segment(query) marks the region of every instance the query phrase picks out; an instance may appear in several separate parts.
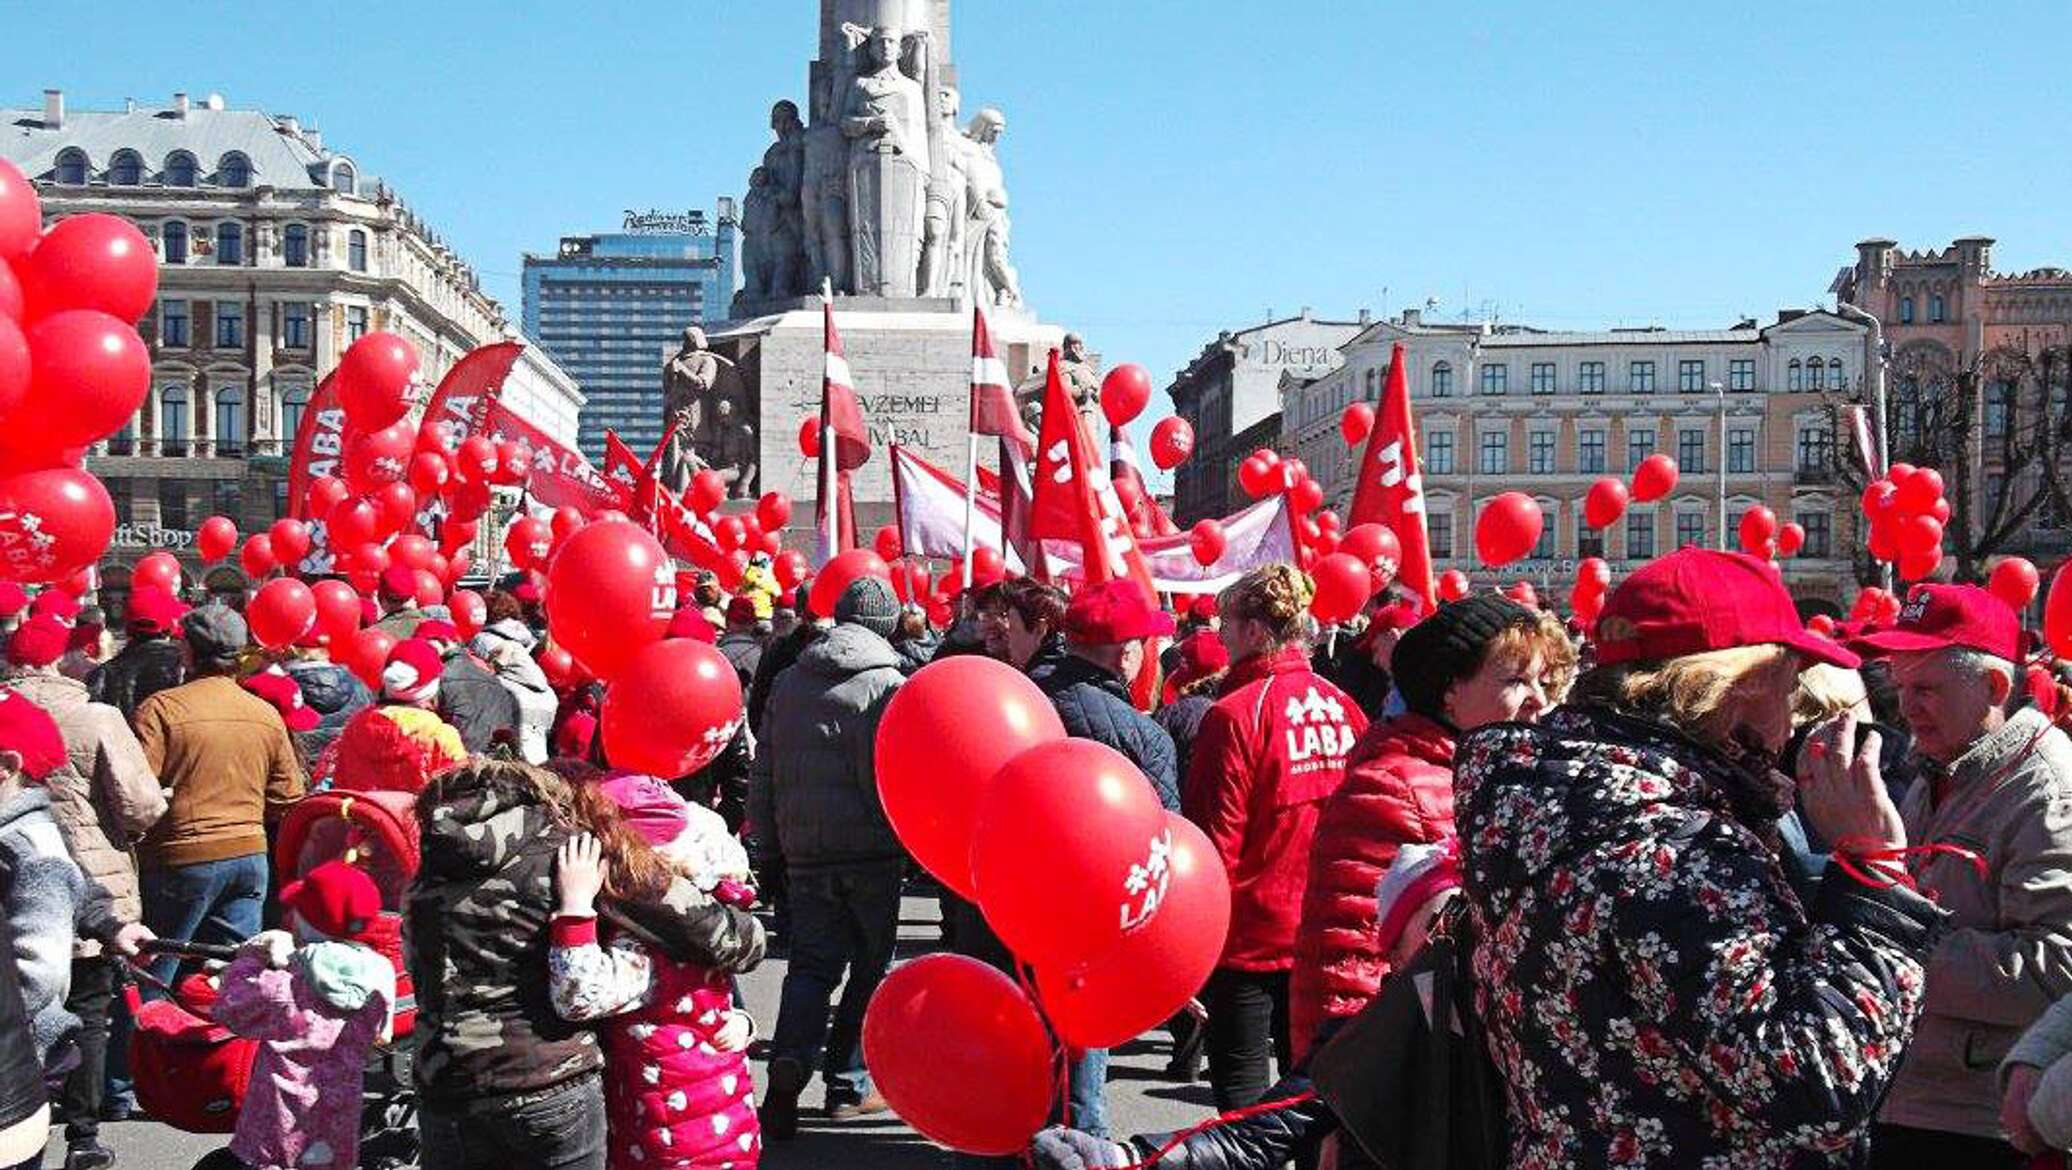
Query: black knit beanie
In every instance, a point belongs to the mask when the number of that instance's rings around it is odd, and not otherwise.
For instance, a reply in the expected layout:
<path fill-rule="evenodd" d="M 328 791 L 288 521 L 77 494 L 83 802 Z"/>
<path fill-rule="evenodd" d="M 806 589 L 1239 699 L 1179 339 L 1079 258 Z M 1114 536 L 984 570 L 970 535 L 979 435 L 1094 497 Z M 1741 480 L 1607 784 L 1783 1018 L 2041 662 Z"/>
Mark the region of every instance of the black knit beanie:
<path fill-rule="evenodd" d="M 1402 634 L 1392 654 L 1391 667 L 1394 682 L 1410 711 L 1444 722 L 1443 701 L 1450 687 L 1478 670 L 1490 643 L 1506 628 L 1524 625 L 1534 620 L 1534 611 L 1496 592 L 1484 592 L 1441 605 L 1434 614 Z"/>

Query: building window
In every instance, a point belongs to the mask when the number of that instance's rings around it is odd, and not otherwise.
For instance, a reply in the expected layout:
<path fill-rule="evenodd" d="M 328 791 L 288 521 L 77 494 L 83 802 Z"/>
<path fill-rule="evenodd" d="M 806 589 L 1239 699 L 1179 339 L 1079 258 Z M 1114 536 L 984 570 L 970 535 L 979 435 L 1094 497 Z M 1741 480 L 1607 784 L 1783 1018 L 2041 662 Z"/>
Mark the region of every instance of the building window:
<path fill-rule="evenodd" d="M 1443 361 L 1436 364 L 1431 371 L 1430 397 L 1443 398 L 1452 396 L 1452 369 L 1449 363 Z"/>
<path fill-rule="evenodd" d="M 185 481 L 166 480 L 159 483 L 159 500 L 160 524 L 166 528 L 185 529 L 188 525 L 189 512 Z"/>
<path fill-rule="evenodd" d="M 1605 391 L 1606 379 L 1606 364 L 1602 361 L 1586 361 L 1579 364 L 1579 390 L 1585 394 L 1600 394 Z"/>
<path fill-rule="evenodd" d="M 281 347 L 293 349 L 308 349 L 311 344 L 311 334 L 312 306 L 306 302 L 287 302 L 282 307 Z"/>
<path fill-rule="evenodd" d="M 116 152 L 111 159 L 108 174 L 108 180 L 111 185 L 130 186 L 142 185 L 143 167 L 141 156 L 133 150 L 124 149 Z"/>
<path fill-rule="evenodd" d="M 1627 435 L 1627 469 L 1629 473 L 1638 469 L 1641 462 L 1654 453 L 1655 441 L 1655 432 L 1651 429 L 1631 429 Z"/>
<path fill-rule="evenodd" d="M 1584 429 L 1579 432 L 1579 462 L 1578 471 L 1585 474 L 1602 473 L 1606 468 L 1606 432 L 1601 429 Z"/>
<path fill-rule="evenodd" d="M 1827 388 L 1831 390 L 1845 390 L 1847 386 L 1847 380 L 1842 361 L 1838 359 L 1830 359 L 1827 366 L 1828 372 Z"/>
<path fill-rule="evenodd" d="M 1985 432 L 1988 437 L 2003 437 L 2007 432 L 2010 410 L 2015 398 L 2015 383 L 2002 379 L 1988 383 L 1985 406 Z"/>
<path fill-rule="evenodd" d="M 309 263 L 309 229 L 305 224 L 288 224 L 284 230 L 282 252 L 284 265 L 288 267 L 307 267 Z"/>
<path fill-rule="evenodd" d="M 281 437 L 286 443 L 292 444 L 300 429 L 303 416 L 309 402 L 310 392 L 305 386 L 291 386 L 283 392 L 281 416 L 282 420 Z"/>
<path fill-rule="evenodd" d="M 1792 359 L 1787 365 L 1787 390 L 1791 392 L 1800 392 L 1806 390 L 1804 364 L 1798 359 Z"/>
<path fill-rule="evenodd" d="M 1739 392 L 1753 391 L 1755 387 L 1755 361 L 1751 359 L 1733 359 L 1729 361 L 1728 386 L 1729 390 Z"/>
<path fill-rule="evenodd" d="M 1655 390 L 1655 363 L 1651 361 L 1634 361 L 1629 363 L 1629 389 L 1632 394 L 1652 394 Z"/>
<path fill-rule="evenodd" d="M 1756 469 L 1755 444 L 1755 431 L 1751 429 L 1737 429 L 1728 431 L 1728 473 L 1753 473 Z"/>
<path fill-rule="evenodd" d="M 351 163 L 339 162 L 334 167 L 332 174 L 332 188 L 343 194 L 353 195 L 357 193 L 356 171 Z"/>
<path fill-rule="evenodd" d="M 1556 392 L 1556 367 L 1553 362 L 1532 363 L 1530 373 L 1530 381 L 1531 393 L 1535 395 L 1550 395 Z"/>
<path fill-rule="evenodd" d="M 188 227 L 183 221 L 170 220 L 163 223 L 162 232 L 164 262 L 168 264 L 185 264 L 188 258 Z"/>
<path fill-rule="evenodd" d="M 1582 558 L 1593 557 L 1602 557 L 1606 555 L 1606 538 L 1604 530 L 1593 528 L 1583 524 L 1577 524 L 1577 556 Z"/>
<path fill-rule="evenodd" d="M 1369 369 L 1365 374 L 1365 401 L 1378 401 L 1379 389 L 1379 370 Z"/>
<path fill-rule="evenodd" d="M 1915 320 L 1915 303 L 1912 297 L 1901 297 L 1899 317 L 1901 324 L 1913 324 Z"/>
<path fill-rule="evenodd" d="M 1679 549 L 1690 547 L 1705 547 L 1705 515 L 1699 512 L 1679 512 L 1675 518 L 1675 547 Z"/>
<path fill-rule="evenodd" d="M 215 455 L 222 458 L 236 458 L 243 456 L 247 435 L 245 402 L 241 388 L 227 386 L 216 391 L 213 435 Z"/>
<path fill-rule="evenodd" d="M 1683 393 L 1695 393 L 1705 390 L 1705 364 L 1703 360 L 1680 360 L 1678 367 L 1679 391 Z"/>
<path fill-rule="evenodd" d="M 1453 515 L 1449 512 L 1439 512 L 1427 516 L 1427 532 L 1431 555 L 1435 558 L 1451 558 L 1453 554 Z"/>
<path fill-rule="evenodd" d="M 236 349 L 245 345 L 245 322 L 244 305 L 228 301 L 215 303 L 214 347 L 224 349 Z"/>
<path fill-rule="evenodd" d="M 191 344 L 191 322 L 189 312 L 189 303 L 185 300 L 167 300 L 160 303 L 160 344 L 165 347 L 184 348 Z"/>
<path fill-rule="evenodd" d="M 1528 436 L 1528 456 L 1529 472 L 1536 474 L 1552 474 L 1555 468 L 1554 450 L 1555 446 L 1555 434 L 1550 431 L 1533 431 Z"/>
<path fill-rule="evenodd" d="M 1425 453 L 1425 470 L 1433 474 L 1447 475 L 1455 472 L 1455 458 L 1454 433 L 1449 430 L 1431 432 L 1427 438 L 1427 449 Z"/>
<path fill-rule="evenodd" d="M 1826 472 L 1831 468 L 1833 440 L 1831 431 L 1823 425 L 1801 427 L 1798 432 L 1796 470 L 1800 472 Z"/>
<path fill-rule="evenodd" d="M 1693 428 L 1679 430 L 1677 460 L 1680 470 L 1684 473 L 1699 473 L 1704 471 L 1705 440 L 1705 430 Z"/>
<path fill-rule="evenodd" d="M 1946 307 L 1944 298 L 1938 293 L 1930 297 L 1929 318 L 1931 323 L 1943 323 L 1946 318 Z"/>
<path fill-rule="evenodd" d="M 351 306 L 346 309 L 347 342 L 356 341 L 368 332 L 368 309 L 360 306 Z"/>
<path fill-rule="evenodd" d="M 354 229 L 348 233 L 348 266 L 351 271 L 364 272 L 368 271 L 367 235 L 364 230 Z"/>
<path fill-rule="evenodd" d="M 1480 435 L 1480 459 L 1478 469 L 1481 474 L 1508 474 L 1508 433 L 1501 431 L 1492 431 Z"/>
<path fill-rule="evenodd" d="M 1827 511 L 1797 512 L 1795 519 L 1804 531 L 1805 535 L 1799 556 L 1812 558 L 1828 558 L 1831 554 L 1832 513 Z"/>
<path fill-rule="evenodd" d="M 88 159 L 84 152 L 76 148 L 68 148 L 57 154 L 52 180 L 59 185 L 85 185 L 88 180 Z"/>
<path fill-rule="evenodd" d="M 1557 554 L 1558 511 L 1545 507 L 1544 501 L 1540 506 L 1543 513 L 1543 523 L 1541 533 L 1530 554 L 1533 559 L 1553 559 Z"/>
<path fill-rule="evenodd" d="M 277 520 L 289 515 L 290 511 L 288 499 L 288 481 L 284 478 L 273 480 L 273 509 L 272 518 Z"/>
<path fill-rule="evenodd" d="M 216 480 L 213 489 L 213 513 L 230 518 L 236 522 L 242 522 L 242 484 L 240 480 Z"/>
<path fill-rule="evenodd" d="M 177 457 L 186 455 L 190 432 L 188 408 L 188 392 L 186 386 L 177 384 L 164 387 L 161 392 L 159 441 L 161 455 Z"/>
<path fill-rule="evenodd" d="M 249 187 L 251 183 L 252 171 L 250 162 L 242 153 L 231 152 L 224 155 L 219 161 L 217 180 L 219 186 L 226 188 L 241 189 Z"/>
<path fill-rule="evenodd" d="M 1507 394 L 1507 365 L 1503 363 L 1488 363 L 1482 366 L 1480 376 L 1481 381 L 1480 390 L 1483 395 L 1498 396 Z"/>
<path fill-rule="evenodd" d="M 190 188 L 196 186 L 198 169 L 194 157 L 186 151 L 175 151 L 168 155 L 164 166 L 163 184 L 168 187 Z"/>
<path fill-rule="evenodd" d="M 216 249 L 215 260 L 218 265 L 234 266 L 243 264 L 243 248 L 244 236 L 242 224 L 234 222 L 227 222 L 219 225 L 216 230 Z"/>
<path fill-rule="evenodd" d="M 1628 559 L 1646 560 L 1655 556 L 1655 538 L 1654 517 L 1651 513 L 1629 510 L 1626 517 L 1626 554 Z"/>

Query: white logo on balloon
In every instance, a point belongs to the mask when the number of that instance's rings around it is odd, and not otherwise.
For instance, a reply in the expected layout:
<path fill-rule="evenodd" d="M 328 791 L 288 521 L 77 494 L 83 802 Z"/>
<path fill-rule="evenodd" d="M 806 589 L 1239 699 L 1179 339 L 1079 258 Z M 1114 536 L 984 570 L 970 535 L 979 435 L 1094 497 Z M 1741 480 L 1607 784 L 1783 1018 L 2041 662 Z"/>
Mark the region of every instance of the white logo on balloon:
<path fill-rule="evenodd" d="M 1143 862 L 1132 865 L 1124 882 L 1126 897 L 1119 908 L 1121 929 L 1126 933 L 1141 927 L 1155 916 L 1169 889 L 1171 878 L 1172 833 L 1169 829 L 1150 841 L 1148 855 Z"/>

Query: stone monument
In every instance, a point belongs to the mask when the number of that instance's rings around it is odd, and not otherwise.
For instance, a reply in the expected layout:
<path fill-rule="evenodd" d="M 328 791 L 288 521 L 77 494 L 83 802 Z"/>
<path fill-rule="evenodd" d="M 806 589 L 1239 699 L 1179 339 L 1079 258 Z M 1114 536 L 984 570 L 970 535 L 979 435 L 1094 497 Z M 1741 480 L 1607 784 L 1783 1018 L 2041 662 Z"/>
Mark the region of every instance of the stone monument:
<path fill-rule="evenodd" d="M 816 468 L 798 449 L 800 424 L 819 409 L 823 361 L 821 286 L 832 289 L 837 322 L 872 439 L 873 455 L 854 479 L 860 524 L 884 524 L 892 509 L 889 445 L 900 444 L 955 475 L 963 475 L 968 421 L 972 306 L 984 307 L 998 354 L 1017 377 L 1040 376 L 1048 350 L 1065 342 L 1062 329 L 1041 323 L 1025 300 L 1010 252 L 1007 170 L 1000 155 L 1007 118 L 984 105 L 960 128 L 965 93 L 951 55 L 950 0 L 821 0 L 818 53 L 808 69 L 804 123 L 791 99 L 774 104 L 770 123 L 774 140 L 752 170 L 741 218 L 744 284 L 732 301 L 731 317 L 668 360 L 663 372 L 667 410 L 679 412 L 682 454 L 669 468 L 683 478 L 708 465 L 722 474 L 736 500 L 779 489 L 799 500 L 796 524 L 811 525 Z M 1099 375 L 1080 346 L 1067 353 L 1069 387 L 1084 405 Z"/>

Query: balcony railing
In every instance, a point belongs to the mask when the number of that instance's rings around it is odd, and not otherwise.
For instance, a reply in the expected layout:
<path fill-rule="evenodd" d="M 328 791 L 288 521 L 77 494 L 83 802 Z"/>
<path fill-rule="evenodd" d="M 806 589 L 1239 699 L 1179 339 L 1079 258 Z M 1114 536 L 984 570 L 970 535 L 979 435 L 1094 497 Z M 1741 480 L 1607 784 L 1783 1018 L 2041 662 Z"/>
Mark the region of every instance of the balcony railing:
<path fill-rule="evenodd" d="M 1801 466 L 1794 471 L 1794 482 L 1799 485 L 1824 485 L 1834 482 L 1835 476 L 1833 468 L 1822 466 L 1817 467 Z"/>

